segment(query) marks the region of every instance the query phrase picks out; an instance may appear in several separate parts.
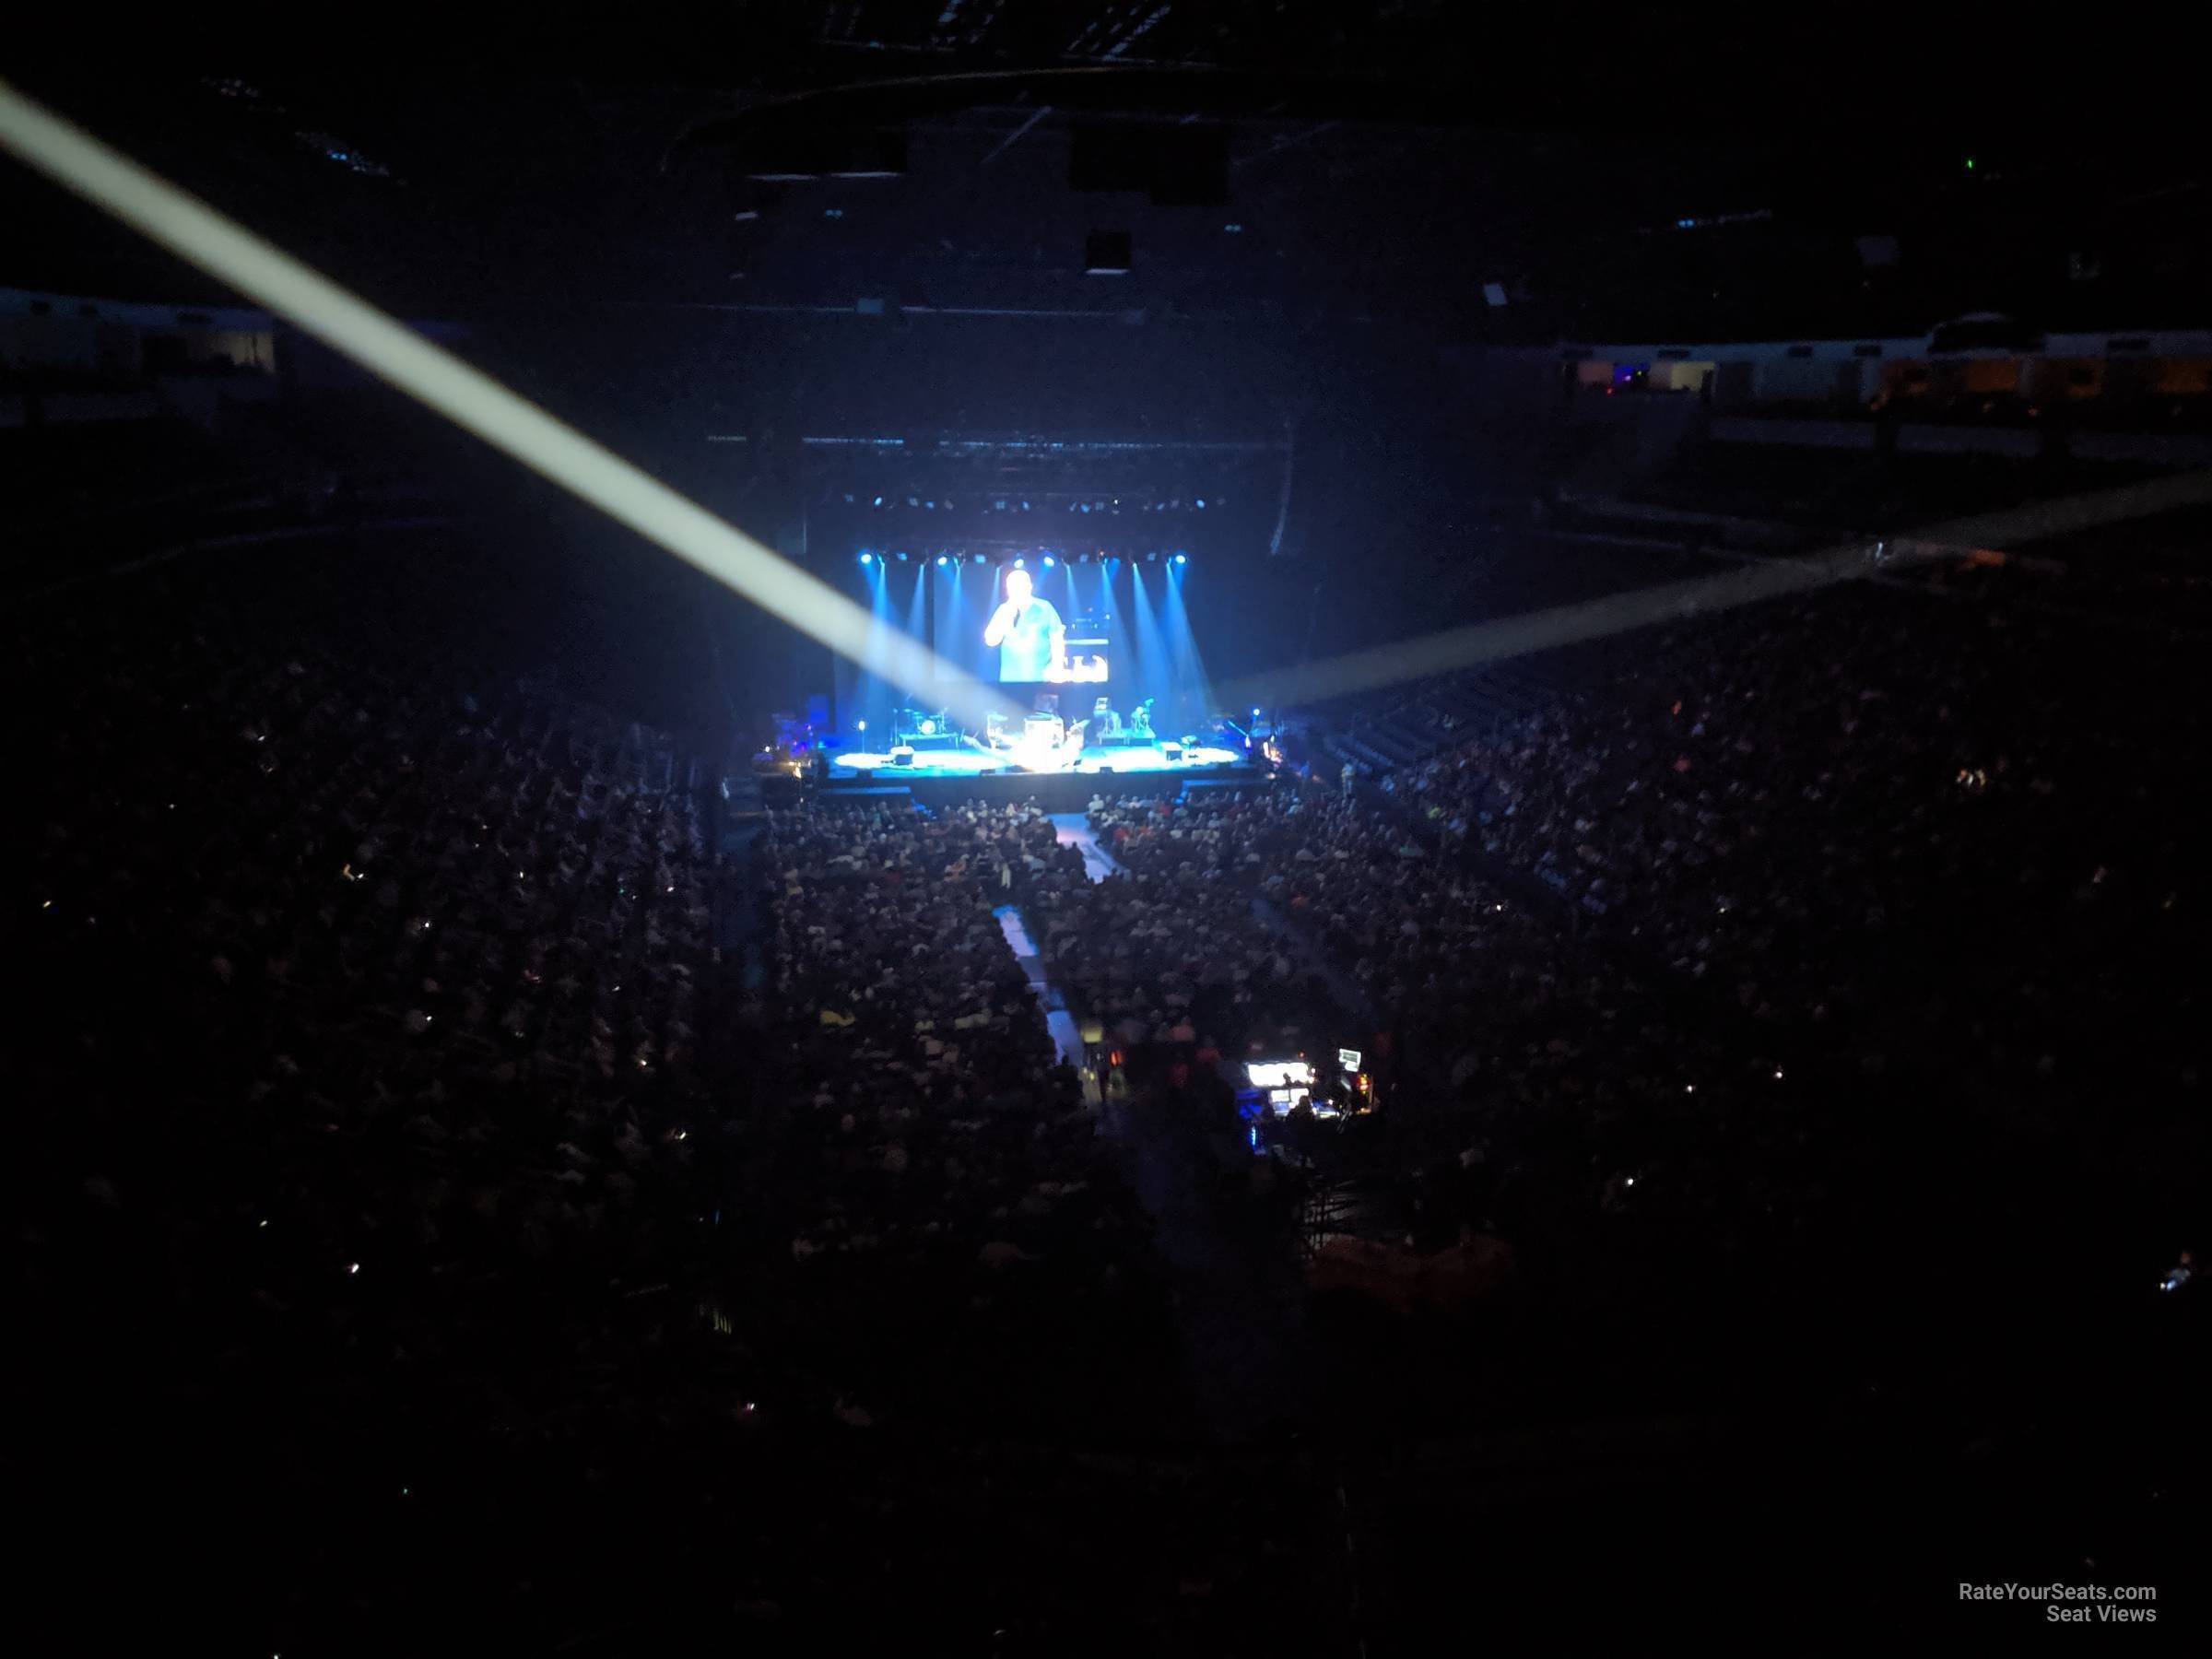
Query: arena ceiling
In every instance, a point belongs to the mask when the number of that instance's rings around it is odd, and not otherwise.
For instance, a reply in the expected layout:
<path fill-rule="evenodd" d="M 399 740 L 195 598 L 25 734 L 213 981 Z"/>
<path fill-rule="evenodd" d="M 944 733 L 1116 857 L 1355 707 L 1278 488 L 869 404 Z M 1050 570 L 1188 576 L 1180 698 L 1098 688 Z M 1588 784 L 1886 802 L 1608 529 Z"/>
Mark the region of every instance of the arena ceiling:
<path fill-rule="evenodd" d="M 2207 208 L 2200 145 L 2167 143 L 2151 105 L 2131 127 L 2059 121 L 2033 88 L 2049 55 L 2034 40 L 1944 41 L 1857 7 L 1811 6 L 1717 32 L 1686 10 L 1648 9 L 1594 36 L 1584 18 L 1506 18 L 1434 0 L 1324 5 L 1316 0 L 843 0 L 841 4 L 751 2 L 676 26 L 647 22 L 583 75 L 253 61 L 117 72 L 17 71 L 28 87 L 176 179 L 400 310 L 465 316 L 589 305 L 900 312 L 1022 310 L 1427 327 L 1452 340 L 1834 332 L 1918 327 L 1965 310 L 2094 310 L 2098 324 L 2179 323 L 2204 288 Z M 0 207 L 20 229 L 0 259 L 0 283 L 135 298 L 218 299 L 202 280 L 12 169 L 0 178 Z M 1095 276 L 1099 234 L 1128 237 L 1126 274 Z M 1902 271 L 1866 252 L 1884 236 L 1902 250 Z M 1177 193 L 1147 181 L 1163 171 L 1199 182 Z"/>

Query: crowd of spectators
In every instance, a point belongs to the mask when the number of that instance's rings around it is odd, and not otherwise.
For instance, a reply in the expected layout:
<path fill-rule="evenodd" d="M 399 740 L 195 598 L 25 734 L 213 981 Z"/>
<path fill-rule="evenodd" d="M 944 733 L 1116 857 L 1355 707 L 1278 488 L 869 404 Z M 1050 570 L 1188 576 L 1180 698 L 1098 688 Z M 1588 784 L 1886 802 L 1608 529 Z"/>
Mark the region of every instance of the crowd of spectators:
<path fill-rule="evenodd" d="M 1870 1064 L 1933 1043 L 1965 1049 L 1983 1080 L 2008 1088 L 2071 1070 L 2077 1078 L 2124 1074 L 2167 1090 L 2186 1085 L 2200 1065 L 2185 1010 L 2200 987 L 2180 959 L 2173 920 L 2202 896 L 2201 875 L 2187 854 L 2182 781 L 2201 733 L 2194 708 L 2145 694 L 2144 675 L 2177 671 L 2179 659 L 2131 638 L 2126 671 L 2056 619 L 1982 597 L 1941 597 L 1866 586 L 1762 607 L 1673 630 L 1590 689 L 1559 698 L 1507 729 L 1479 731 L 1387 783 L 1399 806 L 1511 872 L 1532 875 L 1689 981 L 1709 984 L 1760 1023 L 1837 1034 Z"/>
<path fill-rule="evenodd" d="M 1047 1652 L 1221 1607 L 1266 1564 L 1297 1560 L 1295 1510 L 1234 1535 L 1128 1529 L 1129 1506 L 1160 1483 L 1215 1489 L 1200 1471 L 1168 1477 L 1119 1449 L 1182 1443 L 1183 1365 L 1144 1219 L 993 913 L 1081 867 L 1033 810 L 900 816 L 812 806 L 770 818 L 748 848 L 675 742 L 598 713 L 559 690 L 391 664 L 311 633 L 273 638 L 250 611 L 180 595 L 157 629 L 58 606 L 17 637 L 17 667 L 41 712 L 17 759 L 37 779 L 18 878 L 27 980 L 15 1329 L 43 1359 L 18 1404 L 58 1430 L 19 1472 L 47 1512 L 95 1524 L 226 1618 L 263 1624 L 275 1652 L 468 1607 L 524 1647 L 706 1611 L 756 1633 L 864 1628 L 885 1606 Z M 193 1495 L 219 1489 L 244 1528 L 194 1533 Z M 98 1519 L 125 1471 L 147 1493 L 125 1523 Z M 1073 1443 L 1100 1451 L 1090 1467 L 1018 1449 Z M 549 1565 L 581 1549 L 594 1571 Z"/>
<path fill-rule="evenodd" d="M 2201 723 L 2191 703 L 2155 693 L 2181 682 L 2182 646 L 2075 626 L 1976 569 L 1929 582 L 1864 584 L 1716 616 L 1613 642 L 1545 696 L 1543 664 L 1489 701 L 1455 683 L 1413 687 L 1403 705 L 1446 739 L 1429 759 L 1267 790 L 1094 802 L 1091 825 L 1131 875 L 1046 901 L 1055 974 L 1078 996 L 1162 1037 L 1180 1036 L 1186 958 L 1244 997 L 1275 985 L 1333 992 L 1338 1030 L 1371 1022 L 1395 1060 L 1388 1155 L 1438 1218 L 1570 1242 L 1573 1218 L 1598 1214 L 1665 1223 L 1735 1261 L 1785 1260 L 1794 1242 L 1819 1239 L 1832 1273 L 1853 1228 L 1879 1226 L 1899 1182 L 1919 1182 L 1894 1215 L 1957 1240 L 2062 1202 L 2114 1221 L 2100 1245 L 2125 1252 L 2173 1225 L 2202 1134 L 2182 1104 L 2198 1080 L 2203 976 L 2180 931 L 2204 894 L 2188 851 L 2187 777 Z M 1912 1124 L 1920 1169 L 1909 1176 L 1874 1124 Z M 2013 1169 L 2018 1188 L 1959 1189 Z"/>
<path fill-rule="evenodd" d="M 1099 845 L 1121 867 L 1100 882 L 1065 883 L 1040 896 L 1032 908 L 1053 982 L 1105 1041 L 1126 1050 L 1150 1045 L 1212 1065 L 1224 1054 L 1241 1057 L 1255 1048 L 1296 1047 L 1300 1033 L 1321 1034 L 1329 1006 L 1327 993 L 1298 942 L 1255 908 L 1253 885 L 1238 877 L 1263 859 L 1262 850 L 1224 844 L 1214 815 L 1184 811 L 1164 799 L 1134 796 L 1094 800 L 1088 818 Z"/>
<path fill-rule="evenodd" d="M 1035 1488 L 1023 1511 L 957 1525 L 929 1500 L 915 1441 L 951 1430 L 974 1441 L 1105 1447 L 1184 1445 L 1197 1433 L 1177 1288 L 1100 1093 L 1114 1088 L 1103 1044 L 1090 1044 L 1096 1073 L 1055 1042 L 1036 987 L 1009 939 L 1009 911 L 1030 938 L 1125 877 L 1093 888 L 1079 853 L 1032 805 L 973 803 L 938 811 L 825 795 L 769 815 L 758 859 L 771 947 L 750 1011 L 759 1049 L 748 1113 L 725 1128 L 738 1162 L 774 1177 L 746 1198 L 759 1244 L 728 1285 L 756 1343 L 806 1353 L 814 1399 L 854 1439 L 884 1439 L 886 1466 L 912 1488 L 909 1510 L 930 1519 L 929 1535 L 900 1535 L 894 1550 L 928 1595 L 990 1594 L 1030 1605 L 1079 1646 L 1147 1607 L 1163 1562 L 1174 1562 L 1178 1620 L 1238 1619 L 1239 1592 L 1268 1595 L 1267 1618 L 1314 1606 L 1315 1583 L 1300 1579 L 1291 1545 L 1312 1523 L 1290 1493 L 1235 1522 L 1225 1519 L 1286 1473 L 1264 1462 L 1228 1485 L 1186 1464 L 1164 1473 L 1212 1518 L 1185 1527 L 1125 1524 L 1132 1484 L 1093 1457 Z M 1080 1570 L 1057 1549 L 1031 1558 L 1046 1538 L 1086 1536 Z M 1188 1053 L 1191 1032 L 1159 1031 Z"/>
<path fill-rule="evenodd" d="M 1257 974 L 1302 990 L 1314 1032 L 1334 1030 L 1367 1051 L 1388 1103 L 1382 1159 L 1401 1182 L 1412 1172 L 1418 1235 L 1449 1241 L 1461 1227 L 1568 1230 L 1601 1208 L 1621 1208 L 1632 1186 L 1643 1215 L 1735 1212 L 1769 1218 L 1794 1172 L 1803 1125 L 1781 1093 L 1773 1058 L 1677 1015 L 1660 991 L 1548 905 L 1471 870 L 1381 802 L 1289 785 L 1163 799 L 1136 796 L 1094 805 L 1091 822 L 1143 883 L 1161 870 L 1252 929 L 1229 953 L 1209 941 L 1205 954 L 1230 973 L 1246 950 Z M 1809 1224 L 1813 1214 L 1802 1193 L 1783 1226 Z M 1722 1145 L 1733 1146 L 1728 1171 L 1712 1161 Z M 1335 1162 L 1324 1154 L 1316 1174 L 1325 1180 Z M 1761 1171 L 1739 1182 L 1733 1169 Z"/>
<path fill-rule="evenodd" d="M 872 1353 L 864 1409 L 871 1416 L 967 1410 L 937 1390 L 973 1382 L 944 1363 L 947 1343 L 1006 1352 L 989 1366 L 991 1409 L 1016 1414 L 1041 1396 L 1015 1383 L 1015 1374 L 1043 1360 L 1033 1344 L 1041 1321 L 1057 1333 L 1051 1348 L 1094 1353 L 1091 1382 L 1115 1378 L 1123 1406 L 1135 1412 L 1153 1398 L 1135 1355 L 1159 1356 L 1140 1331 L 1154 1308 L 1144 1292 L 1144 1224 L 1083 1097 L 1079 1067 L 1056 1051 L 1041 1006 L 994 912 L 1080 868 L 1080 854 L 1056 845 L 1052 825 L 1030 806 L 966 806 L 941 814 L 814 804 L 771 813 L 760 854 L 774 944 L 764 996 L 760 1091 L 745 1136 L 768 1138 L 782 1247 L 811 1304 L 825 1279 L 840 1287 L 831 1305 L 855 1309 L 857 1346 Z M 1071 1376 L 1054 1384 L 1055 1411 L 1086 1386 Z M 1086 1408 L 1119 1418 L 1102 1392 Z"/>
<path fill-rule="evenodd" d="M 274 650 L 203 613 L 169 638 L 101 661 L 97 635 L 47 634 L 36 654 L 71 653 L 76 671 L 50 687 L 34 763 L 45 783 L 27 884 L 70 1003 L 49 1033 L 55 1054 L 89 1079 L 51 1126 L 57 1135 L 147 1145 L 117 1122 L 142 1103 L 122 1088 L 159 1031 L 170 1110 L 250 1159 L 253 1175 L 231 1166 L 219 1194 L 149 1183 L 134 1194 L 139 1211 L 174 1202 L 172 1271 L 194 1270 L 185 1241 L 222 1223 L 284 1233 L 288 1273 L 367 1273 L 439 1271 L 456 1239 L 495 1235 L 516 1260 L 540 1259 L 629 1228 L 638 1175 L 701 1100 L 698 996 L 708 960 L 712 865 L 700 794 L 665 742 L 542 693 L 449 694 L 337 661 L 304 641 Z M 347 1183 L 343 1204 L 302 1179 L 310 1168 Z"/>
<path fill-rule="evenodd" d="M 39 711 L 18 758 L 41 788 L 25 805 L 23 1005 L 40 1036 L 23 1072 L 22 1324 L 88 1398 L 131 1396 L 104 1420 L 151 1441 L 150 1458 L 190 1458 L 189 1418 L 251 1419 L 276 1490 L 436 1488 L 451 1477 L 433 1451 L 450 1432 L 536 1447 L 573 1438 L 594 1411 L 655 1417 L 668 1400 L 617 1385 L 683 1330 L 648 1288 L 697 1277 L 702 1184 L 691 1150 L 715 1108 L 708 1085 L 716 870 L 707 792 L 668 739 L 583 707 L 549 687 L 474 683 L 369 659 L 308 632 L 274 637 L 252 612 L 176 589 L 155 628 L 132 627 L 93 606 L 48 606 L 16 640 L 19 690 Z M 346 1574 L 344 1539 L 378 1518 L 367 1506 L 325 1528 L 268 1541 L 292 1562 L 296 1612 Z"/>
<path fill-rule="evenodd" d="M 2158 629 L 2056 604 L 2048 572 L 1983 560 L 1717 614 L 1513 667 L 1509 695 L 1483 695 L 1484 670 L 1410 688 L 1374 730 L 1433 733 L 1427 756 L 1388 768 L 1357 753 L 1327 810 L 1357 831 L 1345 865 L 1402 875 L 1318 882 L 1315 896 L 1360 894 L 1366 940 L 1324 932 L 1324 947 L 1384 984 L 1383 1003 L 1418 1033 L 1423 1009 L 1460 1008 L 1471 1033 L 1513 1018 L 1512 963 L 1547 982 L 1568 1050 L 1600 1031 L 1598 1080 L 1635 1155 L 1596 1152 L 1602 1208 L 1640 1214 L 1689 1186 L 1705 1241 L 1790 1269 L 1771 1282 L 1914 1286 L 1886 1312 L 1920 1305 L 1933 1264 L 1965 1269 L 1990 1235 L 2023 1237 L 2012 1283 L 2101 1287 L 2171 1251 L 2207 1147 L 2190 1100 L 2201 1081 L 2204 975 L 2187 927 L 2206 896 L 2186 829 L 2202 710 L 2183 688 L 2194 643 L 2184 606 Z M 1454 887 L 1537 924 L 1472 971 L 1465 952 L 1408 1000 L 1376 944 L 1377 888 L 1412 894 L 1392 924 L 1417 961 L 1448 926 Z M 1547 1137 L 1604 1147 L 1603 1114 L 1538 1084 Z M 1495 1122 L 1496 1068 L 1453 1091 L 1468 1124 Z"/>
<path fill-rule="evenodd" d="M 515 1506 L 639 1515 L 624 1570 L 722 1571 L 747 1618 L 852 1594 L 941 1596 L 955 1623 L 987 1602 L 1062 1629 L 1073 1605 L 1018 1528 L 971 1512 L 952 1536 L 933 1484 L 1002 1461 L 1006 1440 L 1152 1444 L 1193 1431 L 1177 1286 L 1101 1092 L 1108 1053 L 1171 1060 L 1128 1075 L 1174 1100 L 1224 1059 L 1366 1049 L 1385 1111 L 1283 1143 L 1319 1177 L 1387 1168 L 1421 1248 L 1480 1232 L 1509 1240 L 1554 1305 L 1587 1310 L 1634 1292 L 1655 1323 L 1666 1275 L 1775 1285 L 1818 1256 L 1832 1276 L 1891 1202 L 1896 1144 L 1866 1127 L 1872 1093 L 1924 1113 L 1931 1213 L 2027 1222 L 2077 1196 L 2053 1179 L 1966 1203 L 1960 1130 L 2035 1129 L 2167 1196 L 2203 1150 L 2180 1102 L 2197 1081 L 2201 970 L 2180 930 L 2204 898 L 2184 799 L 2200 720 L 2171 654 L 2120 663 L 2003 591 L 1964 582 L 1941 593 L 1870 585 L 1773 603 L 1622 642 L 1565 692 L 1531 677 L 1493 705 L 1431 683 L 1409 699 L 1448 738 L 1433 756 L 1375 775 L 1094 799 L 1088 824 L 1119 871 L 1097 882 L 1035 806 L 815 796 L 736 833 L 680 744 L 539 684 L 404 665 L 184 597 L 151 629 L 59 605 L 17 632 L 18 691 L 41 711 L 17 758 L 31 780 L 18 881 L 29 961 L 20 1329 L 69 1359 L 88 1401 L 138 1399 L 147 1441 L 197 1420 L 254 1425 L 280 1467 L 262 1490 L 358 1497 L 346 1522 L 264 1543 L 288 1561 L 294 1607 L 374 1600 L 347 1552 L 401 1534 L 391 1505 L 443 1488 L 445 1538 L 489 1527 L 493 1512 L 452 1495 L 461 1468 L 510 1506 L 488 1574 L 505 1616 L 549 1635 L 617 1601 L 525 1565 L 545 1533 Z M 1030 1479 L 1041 1512 L 1109 1514 L 1152 1474 Z M 1292 1521 L 1178 1547 L 1205 1592 L 1264 1576 L 1248 1544 Z M 1077 1039 L 1055 1041 L 1038 980 L 1065 1001 Z"/>

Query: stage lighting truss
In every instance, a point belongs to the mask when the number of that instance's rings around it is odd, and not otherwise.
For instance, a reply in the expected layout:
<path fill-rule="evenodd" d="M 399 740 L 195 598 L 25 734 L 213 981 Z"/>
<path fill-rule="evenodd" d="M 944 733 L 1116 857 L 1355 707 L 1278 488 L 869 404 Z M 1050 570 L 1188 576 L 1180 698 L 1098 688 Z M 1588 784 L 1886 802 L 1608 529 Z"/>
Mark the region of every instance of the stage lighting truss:
<path fill-rule="evenodd" d="M 1191 562 L 1187 550 L 1152 548 L 1116 556 L 1104 548 L 1070 552 L 1064 548 L 1051 552 L 1033 547 L 1028 552 L 1006 559 L 988 553 L 957 554 L 946 549 L 933 555 L 926 549 L 861 550 L 855 557 L 861 566 L 872 569 L 897 563 L 934 564 L 941 570 L 952 570 L 969 562 L 985 566 L 998 558 L 1012 568 L 1030 570 L 1096 565 L 1109 571 L 1125 560 L 1185 567 Z"/>

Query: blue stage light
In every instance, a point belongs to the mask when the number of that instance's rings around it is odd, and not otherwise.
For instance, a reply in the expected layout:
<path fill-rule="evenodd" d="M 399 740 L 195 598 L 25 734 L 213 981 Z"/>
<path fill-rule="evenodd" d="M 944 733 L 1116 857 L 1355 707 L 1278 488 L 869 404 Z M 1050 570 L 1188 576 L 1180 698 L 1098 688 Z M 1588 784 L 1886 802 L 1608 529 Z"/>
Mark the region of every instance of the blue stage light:
<path fill-rule="evenodd" d="M 865 552 L 859 554 L 859 562 L 864 566 L 873 563 L 873 554 Z"/>
<path fill-rule="evenodd" d="M 1206 500 L 1202 498 L 1196 500 L 1195 503 L 1196 509 L 1203 510 L 1206 506 Z"/>
<path fill-rule="evenodd" d="M 947 556 L 940 555 L 935 561 L 936 565 L 941 568 L 948 565 L 949 561 Z"/>
<path fill-rule="evenodd" d="M 1045 556 L 1041 561 L 1044 568 L 1053 568 L 1055 560 L 1050 556 Z"/>
<path fill-rule="evenodd" d="M 986 556 L 981 553 L 973 555 L 973 561 L 979 565 L 986 562 Z"/>
<path fill-rule="evenodd" d="M 873 502 L 873 506 L 877 508 L 881 508 L 884 503 L 884 498 L 879 495 L 874 498 Z"/>
<path fill-rule="evenodd" d="M 1023 568 L 1025 562 L 1023 559 L 1018 557 L 1012 561 L 1015 568 L 1018 569 Z"/>
<path fill-rule="evenodd" d="M 907 562 L 910 555 L 905 551 L 901 550 L 895 553 L 894 556 L 899 562 Z"/>
<path fill-rule="evenodd" d="M 1187 554 L 1179 551 L 1175 556 L 1175 562 L 1179 565 L 1184 565 L 1188 563 Z"/>

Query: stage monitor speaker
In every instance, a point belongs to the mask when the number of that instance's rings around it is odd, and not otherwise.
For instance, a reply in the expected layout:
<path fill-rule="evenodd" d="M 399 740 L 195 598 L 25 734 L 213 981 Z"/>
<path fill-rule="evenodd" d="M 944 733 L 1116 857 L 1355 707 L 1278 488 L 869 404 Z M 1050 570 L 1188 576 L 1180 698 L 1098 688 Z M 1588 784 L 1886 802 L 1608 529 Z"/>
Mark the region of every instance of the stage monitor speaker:
<path fill-rule="evenodd" d="M 1102 766 L 1099 768 L 1096 775 L 1103 777 L 1112 777 L 1115 770 L 1110 766 Z"/>
<path fill-rule="evenodd" d="M 912 747 L 905 745 L 893 747 L 889 753 L 889 764 L 894 767 L 910 768 L 914 764 L 915 752 Z"/>
<path fill-rule="evenodd" d="M 1182 758 L 1183 751 L 1183 745 L 1171 740 L 1160 745 L 1164 759 L 1171 760 L 1176 760 Z"/>

